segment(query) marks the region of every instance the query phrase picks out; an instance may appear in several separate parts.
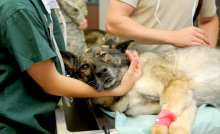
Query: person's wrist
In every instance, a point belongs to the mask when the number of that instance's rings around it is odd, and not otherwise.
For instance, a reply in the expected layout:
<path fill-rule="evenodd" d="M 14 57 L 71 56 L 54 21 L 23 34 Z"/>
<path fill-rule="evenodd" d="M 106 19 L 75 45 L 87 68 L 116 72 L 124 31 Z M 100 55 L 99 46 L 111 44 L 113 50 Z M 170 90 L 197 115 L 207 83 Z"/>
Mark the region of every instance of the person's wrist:
<path fill-rule="evenodd" d="M 133 87 L 128 85 L 130 84 L 124 84 L 122 83 L 118 86 L 120 86 L 120 91 L 118 95 L 118 96 L 122 96 L 129 92 L 131 89 Z"/>
<path fill-rule="evenodd" d="M 175 31 L 166 31 L 165 36 L 165 40 L 164 40 L 166 44 L 170 44 L 174 45 L 175 44 L 174 41 L 174 36 L 173 36 L 175 33 Z"/>
<path fill-rule="evenodd" d="M 116 88 L 108 90 L 106 90 L 108 93 L 107 92 L 108 96 L 123 96 L 124 95 L 131 90 L 132 86 L 130 86 L 127 84 L 120 83 Z"/>
<path fill-rule="evenodd" d="M 125 82 L 121 82 L 121 84 L 120 85 L 122 90 L 120 91 L 124 91 L 120 93 L 123 95 L 124 95 L 131 90 L 133 86 L 135 83 L 135 81 L 131 80 L 130 79 L 128 83 L 128 80 L 125 84 Z"/>
<path fill-rule="evenodd" d="M 112 89 L 107 89 L 103 90 L 100 94 L 100 96 L 122 96 L 123 92 L 122 94 L 123 91 L 123 87 L 120 85 L 122 84 L 119 85 L 116 87 Z"/>

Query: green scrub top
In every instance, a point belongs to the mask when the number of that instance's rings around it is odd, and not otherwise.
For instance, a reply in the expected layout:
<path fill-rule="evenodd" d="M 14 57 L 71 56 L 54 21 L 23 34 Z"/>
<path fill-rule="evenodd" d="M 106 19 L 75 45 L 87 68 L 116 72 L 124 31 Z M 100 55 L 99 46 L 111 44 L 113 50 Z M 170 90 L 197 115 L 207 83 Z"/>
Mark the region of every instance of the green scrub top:
<path fill-rule="evenodd" d="M 41 61 L 48 59 L 53 59 L 58 71 L 61 73 L 61 68 L 58 57 L 55 52 L 55 47 L 52 40 L 50 38 L 49 28 L 48 28 L 51 21 L 49 16 L 41 0 L 0 0 L 0 134 L 14 134 L 20 133 L 39 134 L 41 133 L 46 134 L 55 133 L 55 109 L 60 98 L 59 96 L 50 95 L 44 92 L 27 73 L 25 70 L 35 63 Z M 52 9 L 52 14 L 54 30 L 54 35 L 57 43 L 60 50 L 65 50 L 63 35 L 57 18 L 54 11 Z"/>

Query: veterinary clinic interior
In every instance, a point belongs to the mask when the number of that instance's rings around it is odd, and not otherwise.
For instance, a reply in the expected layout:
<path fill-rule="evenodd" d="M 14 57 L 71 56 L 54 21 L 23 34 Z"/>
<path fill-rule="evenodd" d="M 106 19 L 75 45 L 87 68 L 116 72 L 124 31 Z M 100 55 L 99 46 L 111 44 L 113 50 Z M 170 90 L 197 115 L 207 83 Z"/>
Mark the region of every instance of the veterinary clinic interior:
<path fill-rule="evenodd" d="M 220 70 L 204 73 L 205 70 L 216 70 L 220 69 L 220 60 L 217 54 L 209 54 L 217 52 L 220 45 L 220 0 L 101 0 L 0 0 L 0 98 L 0 134 L 34 133 L 39 134 L 157 134 L 220 134 L 220 87 L 215 86 L 220 82 Z M 147 64 L 158 65 L 146 74 L 143 70 L 143 75 L 149 75 L 154 71 L 155 77 L 164 82 L 156 84 L 154 80 L 144 79 L 141 75 L 130 91 L 125 95 L 109 97 L 105 94 L 98 99 L 94 97 L 82 97 L 76 93 L 76 97 L 69 96 L 63 93 L 62 88 L 70 85 L 84 91 L 80 86 L 93 89 L 92 93 L 96 94 L 103 93 L 105 89 L 116 90 L 117 86 L 129 85 L 134 81 L 135 73 L 125 82 L 111 87 L 109 83 L 113 85 L 118 82 L 107 76 L 119 69 L 118 74 L 125 74 L 134 61 L 127 60 L 125 52 L 135 50 L 132 59 L 136 52 L 143 61 L 144 52 L 161 55 L 162 50 L 176 48 L 187 49 L 178 55 L 173 56 L 176 51 L 170 54 L 172 58 L 168 56 L 160 58 L 156 64 L 157 59 L 153 60 L 146 59 L 142 67 L 147 70 Z M 164 59 L 170 63 L 176 63 L 175 58 L 179 56 L 181 61 L 181 54 L 185 54 L 183 58 L 200 51 L 204 51 L 203 57 L 199 55 L 194 59 L 200 58 L 200 60 L 191 61 L 183 62 L 175 66 L 183 66 L 189 71 L 195 65 L 200 71 L 195 71 L 205 75 L 198 78 L 197 73 L 191 75 L 201 84 L 192 84 L 183 73 L 175 73 L 175 69 L 170 73 L 163 68 L 157 67 L 163 64 Z M 46 67 L 50 67 L 55 64 L 56 68 L 50 68 L 65 76 L 62 84 L 48 83 L 48 79 L 62 78 L 59 76 L 45 71 Z M 181 41 L 192 39 L 192 45 L 207 47 L 208 50 L 201 48 L 191 50 L 189 45 L 181 44 L 178 35 L 182 32 L 185 37 Z M 210 90 L 202 88 L 205 84 L 213 88 L 213 94 L 202 92 L 199 97 L 193 96 L 195 86 L 204 90 Z M 172 44 L 159 41 L 155 43 L 155 40 L 172 33 L 177 41 Z M 140 78 L 158 87 L 148 86 L 153 90 L 148 96 L 144 93 Z M 138 22 L 151 30 L 150 35 L 144 32 L 138 35 L 135 29 L 145 29 L 136 24 Z M 146 41 L 142 37 L 149 36 L 148 40 L 151 36 L 156 39 L 149 40 L 149 49 L 144 49 Z M 167 104 L 168 99 L 158 94 L 178 99 L 172 104 Z M 176 34 L 169 32 L 164 36 L 156 30 L 170 31 L 175 28 Z M 174 93 L 179 87 L 183 89 L 188 88 L 187 92 L 182 91 L 180 96 Z M 214 102 L 206 105 L 206 99 L 197 100 L 192 98 L 205 98 L 206 96 Z M 46 47 L 36 47 L 32 44 L 42 44 L 50 42 Z M 51 85 L 59 85 L 60 90 L 55 93 L 49 88 L 59 88 Z M 185 102 L 181 99 L 186 94 L 191 97 Z M 70 84 L 70 77 L 78 79 L 75 83 Z M 176 89 L 168 95 L 168 89 L 172 90 L 172 83 Z M 215 82 L 210 83 L 202 81 L 209 78 Z M 107 66 L 107 62 L 114 64 L 110 70 Z M 156 87 L 167 89 L 156 92 Z M 169 112 L 174 103 L 179 103 L 173 109 Z M 20 42 L 27 45 L 15 46 Z M 117 75 L 121 81 L 125 77 Z M 210 55 L 211 59 L 206 58 L 205 54 Z M 41 77 L 42 72 L 49 74 Z M 192 106 L 202 102 L 196 108 Z M 164 77 L 171 79 L 168 83 Z M 122 110 L 117 111 L 118 104 Z M 123 55 L 125 60 L 121 63 Z M 179 81 L 174 81 L 177 76 Z M 191 34 L 197 38 L 191 38 Z M 135 45 L 136 41 L 141 43 Z M 115 49 L 114 52 L 108 49 Z M 180 79 L 185 82 L 180 83 Z M 182 104 L 187 106 L 182 108 Z M 94 82 L 99 79 L 98 83 Z M 209 66 L 205 64 L 213 64 Z M 34 89 L 42 89 L 37 91 Z"/>

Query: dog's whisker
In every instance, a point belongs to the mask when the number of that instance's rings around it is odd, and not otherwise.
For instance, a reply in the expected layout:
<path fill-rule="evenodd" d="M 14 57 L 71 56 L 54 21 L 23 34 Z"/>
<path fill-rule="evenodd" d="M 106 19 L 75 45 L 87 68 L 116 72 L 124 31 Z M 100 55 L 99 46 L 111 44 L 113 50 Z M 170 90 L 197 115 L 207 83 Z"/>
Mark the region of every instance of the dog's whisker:
<path fill-rule="evenodd" d="M 79 79 L 77 80 L 83 81 L 83 79 Z"/>
<path fill-rule="evenodd" d="M 91 81 L 87 83 L 89 85 L 93 87 L 95 87 L 95 82 L 93 81 Z"/>
<path fill-rule="evenodd" d="M 90 84 L 89 85 L 94 83 L 94 81 L 91 81 L 86 84 Z"/>

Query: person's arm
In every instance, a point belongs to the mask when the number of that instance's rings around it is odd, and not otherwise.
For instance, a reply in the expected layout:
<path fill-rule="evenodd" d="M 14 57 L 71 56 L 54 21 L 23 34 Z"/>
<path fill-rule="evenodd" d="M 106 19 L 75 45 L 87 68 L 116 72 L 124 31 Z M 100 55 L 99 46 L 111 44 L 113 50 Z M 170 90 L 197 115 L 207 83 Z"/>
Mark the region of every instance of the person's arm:
<path fill-rule="evenodd" d="M 219 30 L 219 21 L 216 13 L 214 16 L 210 17 L 203 17 L 199 16 L 198 18 L 199 22 L 199 28 L 203 29 L 207 35 L 211 43 L 212 48 L 213 47 L 216 47 L 217 42 L 218 38 Z"/>
<path fill-rule="evenodd" d="M 158 44 L 171 44 L 178 47 L 183 47 L 191 45 L 209 45 L 210 43 L 204 31 L 198 28 L 194 27 L 189 27 L 176 31 L 169 31 L 145 27 L 140 24 L 129 18 L 134 9 L 134 7 L 130 5 L 120 1 L 116 0 L 109 0 L 108 7 L 108 9 L 106 19 L 106 30 L 109 35 L 116 36 L 122 39 L 135 39 L 135 42 L 139 43 Z"/>
<path fill-rule="evenodd" d="M 89 97 L 110 96 L 121 96 L 127 93 L 132 87 L 137 79 L 139 79 L 142 75 L 142 67 L 141 63 L 137 54 L 134 54 L 134 57 L 132 57 L 130 52 L 127 51 L 126 53 L 129 59 L 131 60 L 131 64 L 128 71 L 127 71 L 125 75 L 122 79 L 121 84 L 115 88 L 110 90 L 104 90 L 103 92 L 99 92 L 95 91 L 95 89 L 84 83 L 79 80 L 61 75 L 57 70 L 55 67 L 54 62 L 50 59 L 44 61 L 38 62 L 34 64 L 26 70 L 29 75 L 35 80 L 37 84 L 39 84 L 46 93 L 59 96 L 64 96 L 77 97 L 84 98 Z"/>

